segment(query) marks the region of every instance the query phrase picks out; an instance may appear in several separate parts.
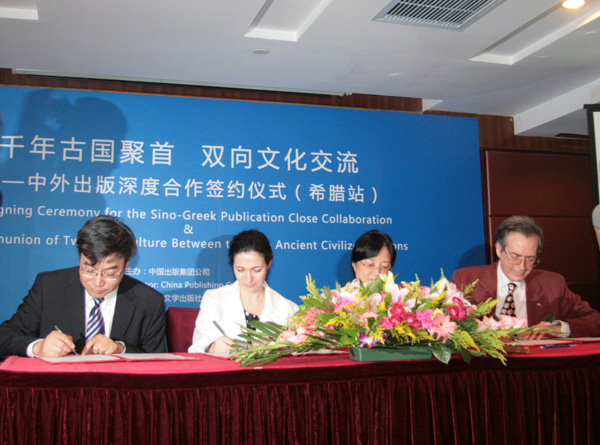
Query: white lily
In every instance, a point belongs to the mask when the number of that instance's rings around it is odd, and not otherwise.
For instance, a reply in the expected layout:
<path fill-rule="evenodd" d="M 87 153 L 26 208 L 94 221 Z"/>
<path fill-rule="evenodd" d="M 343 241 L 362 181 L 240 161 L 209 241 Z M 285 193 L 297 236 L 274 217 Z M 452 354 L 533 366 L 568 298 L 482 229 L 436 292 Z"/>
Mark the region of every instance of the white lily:
<path fill-rule="evenodd" d="M 440 293 L 448 287 L 449 283 L 448 279 L 444 277 L 443 277 L 435 283 L 433 287 L 437 292 L 438 293 Z"/>
<path fill-rule="evenodd" d="M 394 277 L 392 271 L 387 272 L 387 276 L 383 274 L 380 274 L 380 279 L 381 277 L 384 281 L 384 292 L 388 293 L 392 292 L 392 291 L 396 285 L 395 286 Z"/>

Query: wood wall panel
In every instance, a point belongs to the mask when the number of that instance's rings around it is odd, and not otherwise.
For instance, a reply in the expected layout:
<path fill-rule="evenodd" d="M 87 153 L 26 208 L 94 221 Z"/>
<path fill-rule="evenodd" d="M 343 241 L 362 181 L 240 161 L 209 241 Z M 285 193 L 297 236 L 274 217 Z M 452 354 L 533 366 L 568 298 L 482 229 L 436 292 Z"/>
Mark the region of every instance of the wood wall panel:
<path fill-rule="evenodd" d="M 591 221 L 591 214 L 594 204 L 590 157 L 576 154 L 558 154 L 552 153 L 485 150 L 485 180 L 484 185 L 487 195 L 488 262 L 495 261 L 494 234 L 498 225 L 509 216 L 519 214 L 531 216 L 544 231 L 544 249 L 540 257 L 541 263 L 538 267 L 562 274 L 573 291 L 577 292 L 594 307 L 598 307 L 598 247 Z"/>
<path fill-rule="evenodd" d="M 550 138 L 540 137 L 518 136 L 514 135 L 514 131 L 513 118 L 504 116 L 480 115 L 465 113 L 458 113 L 438 111 L 426 111 L 425 114 L 473 117 L 477 118 L 479 123 L 480 143 L 481 149 L 506 150 L 515 150 L 527 152 L 548 152 L 561 153 L 580 154 L 589 156 L 589 146 L 587 140 L 567 138 Z"/>
<path fill-rule="evenodd" d="M 600 303 L 597 297 L 599 292 L 598 284 L 597 280 L 593 282 L 574 282 L 568 283 L 569 289 L 573 292 L 579 295 L 590 304 L 591 307 L 597 310 L 600 310 Z"/>
<path fill-rule="evenodd" d="M 556 154 L 486 151 L 486 168 L 489 205 L 489 214 L 493 216 L 500 215 L 524 214 L 529 216 L 590 217 L 594 205 L 590 161 L 590 157 Z"/>
<path fill-rule="evenodd" d="M 545 239 L 544 253 L 542 253 L 540 267 L 560 273 L 566 277 L 570 282 L 578 282 L 593 281 L 597 279 L 596 259 L 598 250 L 598 246 L 590 217 L 582 218 L 536 218 L 536 222 L 543 228 Z"/>
<path fill-rule="evenodd" d="M 269 102 L 352 108 L 372 109 L 411 112 L 422 112 L 422 100 L 415 98 L 369 95 L 362 94 L 332 95 L 263 91 L 244 89 L 206 87 L 198 86 L 143 82 L 131 82 L 104 80 L 66 78 L 17 74 L 13 74 L 10 69 L 0 68 L 0 85 L 5 85 L 102 91 L 157 95 L 193 97 L 265 102 Z"/>

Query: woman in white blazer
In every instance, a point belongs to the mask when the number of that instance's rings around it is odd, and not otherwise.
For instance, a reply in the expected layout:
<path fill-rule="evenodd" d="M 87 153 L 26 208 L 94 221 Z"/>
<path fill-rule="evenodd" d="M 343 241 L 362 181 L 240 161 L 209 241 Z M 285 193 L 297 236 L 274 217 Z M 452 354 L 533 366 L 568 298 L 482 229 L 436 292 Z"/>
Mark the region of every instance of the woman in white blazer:
<path fill-rule="evenodd" d="M 269 287 L 266 282 L 267 273 L 272 263 L 273 255 L 269 240 L 261 231 L 249 230 L 237 234 L 231 241 L 228 255 L 236 280 L 233 284 L 206 291 L 203 297 L 193 336 L 193 342 L 188 351 L 193 352 L 228 353 L 234 338 L 241 332 L 240 325 L 247 325 L 251 320 L 270 321 L 285 325 L 289 317 L 299 310 L 298 306 Z"/>

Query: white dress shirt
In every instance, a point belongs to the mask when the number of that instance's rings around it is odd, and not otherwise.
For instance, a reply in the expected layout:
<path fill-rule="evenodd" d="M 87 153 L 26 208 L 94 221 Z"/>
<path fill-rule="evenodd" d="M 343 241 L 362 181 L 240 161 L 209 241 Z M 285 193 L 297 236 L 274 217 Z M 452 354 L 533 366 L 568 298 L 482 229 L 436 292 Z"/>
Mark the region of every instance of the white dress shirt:
<path fill-rule="evenodd" d="M 117 299 L 118 288 L 105 296 L 103 301 L 100 306 L 100 309 L 103 317 L 105 333 L 103 334 L 107 337 L 110 337 Z M 87 325 L 91 310 L 94 306 L 93 298 L 85 290 L 85 322 L 84 326 L 88 326 Z M 44 339 L 38 339 L 28 345 L 26 353 L 28 357 L 34 357 L 33 348 L 35 344 L 43 340 Z M 123 342 L 116 342 L 123 346 L 125 353 L 125 346 Z"/>
<path fill-rule="evenodd" d="M 509 280 L 501 269 L 500 263 L 498 263 L 497 272 L 497 297 L 496 316 L 499 317 L 507 295 L 508 295 L 508 284 L 512 282 L 516 285 L 513 295 L 515 303 L 516 317 L 527 321 L 526 287 L 525 285 L 525 281 L 518 282 Z M 560 338 L 567 337 L 570 335 L 570 328 L 568 322 L 556 320 L 551 324 L 560 326 L 561 330 Z"/>

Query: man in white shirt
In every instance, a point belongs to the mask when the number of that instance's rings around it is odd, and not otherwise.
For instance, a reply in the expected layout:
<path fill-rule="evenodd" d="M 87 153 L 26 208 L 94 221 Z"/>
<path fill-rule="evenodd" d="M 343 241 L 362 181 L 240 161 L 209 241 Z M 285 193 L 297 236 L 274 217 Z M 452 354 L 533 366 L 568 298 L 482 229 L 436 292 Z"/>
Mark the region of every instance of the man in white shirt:
<path fill-rule="evenodd" d="M 462 288 L 473 282 L 479 280 L 471 294 L 471 301 L 476 304 L 491 298 L 498 299 L 495 315 L 505 314 L 528 320 L 528 326 L 540 325 L 555 332 L 529 332 L 523 337 L 531 339 L 556 336 L 569 337 L 600 336 L 600 312 L 594 310 L 578 295 L 570 291 L 563 276 L 553 272 L 536 269 L 538 259 L 543 247 L 543 232 L 532 219 L 526 216 L 513 216 L 502 222 L 496 231 L 495 249 L 499 260 L 491 265 L 468 267 L 457 270 L 450 281 Z"/>

